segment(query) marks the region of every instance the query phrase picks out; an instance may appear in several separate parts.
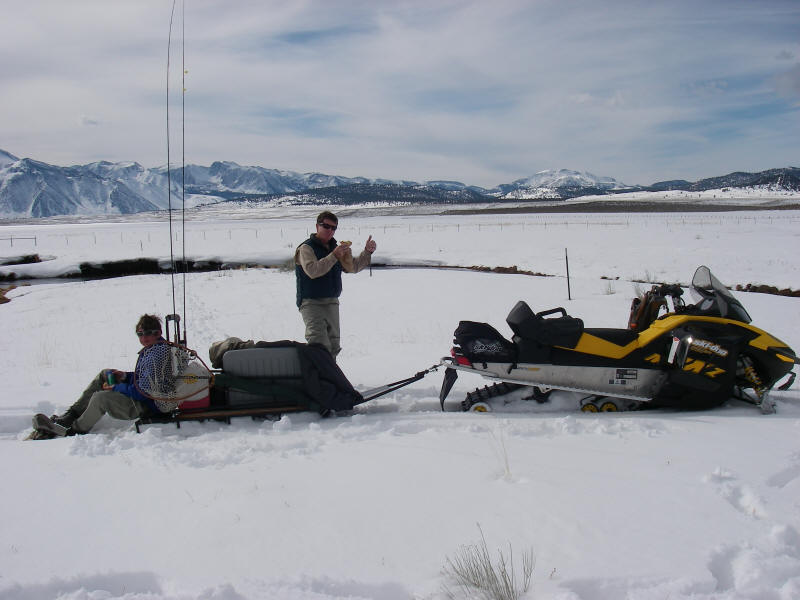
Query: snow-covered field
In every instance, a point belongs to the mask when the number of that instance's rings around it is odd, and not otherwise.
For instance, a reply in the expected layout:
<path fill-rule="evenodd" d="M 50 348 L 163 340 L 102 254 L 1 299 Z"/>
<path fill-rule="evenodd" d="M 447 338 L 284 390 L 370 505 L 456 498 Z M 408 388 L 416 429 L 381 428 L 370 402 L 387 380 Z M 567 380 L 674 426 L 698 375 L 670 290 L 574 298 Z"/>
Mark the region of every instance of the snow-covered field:
<path fill-rule="evenodd" d="M 64 410 L 101 367 L 132 368 L 139 345 L 132 329 L 139 314 L 173 312 L 172 277 L 163 275 L 20 286 L 7 294 L 11 301 L 0 306 L 2 394 L 0 398 L 0 599 L 141 600 L 186 599 L 445 599 L 445 562 L 484 534 L 490 550 L 513 548 L 516 563 L 529 548 L 537 561 L 527 598 L 571 600 L 790 599 L 800 598 L 800 388 L 773 394 L 778 413 L 768 416 L 736 401 L 710 412 L 577 413 L 577 396 L 558 392 L 550 405 L 511 404 L 486 415 L 455 412 L 464 393 L 487 382 L 462 375 L 450 395 L 449 412 L 438 411 L 439 373 L 347 414 L 324 420 L 313 414 L 290 414 L 275 422 L 150 426 L 137 435 L 129 423 L 104 419 L 92 435 L 41 442 L 25 441 L 32 413 Z M 413 375 L 447 355 L 458 320 L 488 321 L 508 336 L 505 314 L 522 298 L 538 311 L 560 305 L 593 327 L 625 327 L 631 298 L 651 281 L 688 283 L 697 265 L 706 264 L 727 285 L 758 283 L 800 289 L 800 211 L 671 214 L 405 215 L 388 210 L 343 212 L 337 237 L 361 246 L 370 234 L 379 242 L 375 262 L 419 267 L 374 270 L 345 278 L 342 301 L 343 349 L 339 363 L 356 387 L 368 388 Z M 294 304 L 294 274 L 289 270 L 253 268 L 187 275 L 185 291 L 189 344 L 205 356 L 211 342 L 228 337 L 302 340 L 303 326 Z M 78 263 L 143 257 L 169 258 L 169 229 L 164 221 L 127 219 L 123 222 L 0 226 L 0 258 L 38 253 L 46 262 L 0 268 L 29 277 L 50 277 L 76 270 Z M 284 264 L 313 226 L 314 208 L 287 213 L 246 211 L 195 218 L 173 232 L 175 251 L 193 259 Z M 737 292 L 755 324 L 800 349 L 800 299 Z M 551 276 L 541 277 L 421 268 L 430 265 L 513 266 Z M 176 277 L 178 311 L 183 313 L 183 277 Z M 569 256 L 571 301 L 566 298 L 565 249 Z"/>

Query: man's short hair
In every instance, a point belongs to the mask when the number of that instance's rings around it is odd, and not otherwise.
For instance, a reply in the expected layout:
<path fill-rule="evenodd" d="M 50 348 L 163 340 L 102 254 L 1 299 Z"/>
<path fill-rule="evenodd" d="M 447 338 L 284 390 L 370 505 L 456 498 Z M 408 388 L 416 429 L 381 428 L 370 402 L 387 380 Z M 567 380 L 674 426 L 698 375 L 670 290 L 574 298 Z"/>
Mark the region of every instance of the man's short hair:
<path fill-rule="evenodd" d="M 136 326 L 135 331 L 152 330 L 162 331 L 161 320 L 158 316 L 145 314 L 140 317 L 140 318 Z"/>
<path fill-rule="evenodd" d="M 335 214 L 329 211 L 322 211 L 318 216 L 316 222 L 318 224 L 322 224 L 324 221 L 326 219 L 333 222 L 333 223 L 338 225 L 338 219 Z"/>

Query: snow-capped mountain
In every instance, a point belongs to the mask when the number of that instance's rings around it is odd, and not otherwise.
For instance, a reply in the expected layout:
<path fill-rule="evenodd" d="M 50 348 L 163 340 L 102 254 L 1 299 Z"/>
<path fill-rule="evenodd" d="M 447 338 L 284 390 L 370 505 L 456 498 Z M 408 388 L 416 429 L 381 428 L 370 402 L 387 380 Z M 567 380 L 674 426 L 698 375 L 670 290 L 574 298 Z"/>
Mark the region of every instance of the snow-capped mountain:
<path fill-rule="evenodd" d="M 632 189 L 624 184 L 611 177 L 599 177 L 587 172 L 582 172 L 565 169 L 558 170 L 544 170 L 526 178 L 516 180 L 509 184 L 502 184 L 492 191 L 493 195 L 506 199 L 568 198 L 580 195 L 599 194 Z"/>
<path fill-rule="evenodd" d="M 314 189 L 368 184 L 419 185 L 414 182 L 350 178 L 319 173 L 299 173 L 252 166 L 242 166 L 232 162 L 214 162 L 210 166 L 186 165 L 184 178 L 180 167 L 173 167 L 169 173 L 171 197 L 167 193 L 167 166 L 149 169 L 135 162 L 112 163 L 104 161 L 69 167 L 60 167 L 29 159 L 21 159 L 0 149 L 0 216 L 8 218 L 44 217 L 60 215 L 126 214 L 180 207 L 184 196 L 187 207 L 235 198 L 295 193 Z"/>
<path fill-rule="evenodd" d="M 87 215 L 94 214 L 119 214 L 155 210 L 163 207 L 163 203 L 156 201 L 159 196 L 166 197 L 165 186 L 160 191 L 153 187 L 136 185 L 142 169 L 133 177 L 105 177 L 92 171 L 90 167 L 59 167 L 26 158 L 3 164 L 0 168 L 0 214 L 6 217 L 44 217 L 63 214 Z"/>
<path fill-rule="evenodd" d="M 586 187 L 596 187 L 610 190 L 630 187 L 610 177 L 600 177 L 587 172 L 582 172 L 565 169 L 558 170 L 547 170 L 541 171 L 527 178 L 514 181 L 511 185 L 519 186 L 559 188 Z"/>
<path fill-rule="evenodd" d="M 626 191 L 698 190 L 751 187 L 800 191 L 800 168 L 774 169 L 757 173 L 738 173 L 692 182 L 680 180 L 656 183 L 651 186 L 628 186 L 611 177 L 599 177 L 590 173 L 564 169 L 541 171 L 531 176 L 489 189 L 472 186 L 457 181 L 437 180 L 420 183 L 414 181 L 342 177 L 314 172 L 304 173 L 241 165 L 227 161 L 214 162 L 209 166 L 187 165 L 184 173 L 179 166 L 168 171 L 171 195 L 167 193 L 168 172 L 166 166 L 149 169 L 135 162 L 114 163 L 103 161 L 83 165 L 60 167 L 27 158 L 20 159 L 7 151 L 0 150 L 0 217 L 12 219 L 61 215 L 100 215 L 126 214 L 180 207 L 185 199 L 187 207 L 234 199 L 309 204 L 381 202 L 440 203 L 490 202 L 537 199 L 566 199 L 580 196 L 613 194 Z"/>
<path fill-rule="evenodd" d="M 229 197 L 233 194 L 239 196 L 246 194 L 258 195 L 291 193 L 317 188 L 377 182 L 363 177 L 352 178 L 316 173 L 301 173 L 271 169 L 255 166 L 242 166 L 230 161 L 216 161 L 208 167 L 193 165 L 186 166 L 186 191 L 193 194 L 219 195 L 223 197 Z M 180 177 L 180 169 L 175 169 L 173 176 Z M 167 167 L 161 167 L 158 171 L 165 173 Z"/>
<path fill-rule="evenodd" d="M 0 169 L 10 164 L 17 162 L 19 158 L 1 149 L 0 150 Z"/>

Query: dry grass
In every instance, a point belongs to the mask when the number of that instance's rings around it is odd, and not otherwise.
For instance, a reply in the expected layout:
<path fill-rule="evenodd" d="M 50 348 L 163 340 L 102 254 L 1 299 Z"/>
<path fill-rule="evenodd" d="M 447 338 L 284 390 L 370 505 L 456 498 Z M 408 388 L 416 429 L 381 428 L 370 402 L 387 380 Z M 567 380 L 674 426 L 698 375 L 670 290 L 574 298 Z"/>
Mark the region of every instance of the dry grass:
<path fill-rule="evenodd" d="M 524 552 L 522 558 L 522 573 L 519 580 L 515 568 L 513 551 L 509 543 L 508 557 L 499 549 L 497 562 L 493 564 L 481 526 L 477 525 L 481 535 L 480 543 L 460 547 L 454 558 L 447 557 L 443 574 L 456 585 L 456 590 L 451 589 L 446 583 L 443 587 L 445 594 L 452 600 L 459 598 L 479 598 L 483 600 L 517 600 L 528 591 L 535 563 L 532 550 Z"/>
<path fill-rule="evenodd" d="M 13 285 L 12 286 L 5 288 L 0 287 L 0 304 L 6 303 L 11 301 L 4 295 L 8 292 L 12 290 L 17 286 Z"/>

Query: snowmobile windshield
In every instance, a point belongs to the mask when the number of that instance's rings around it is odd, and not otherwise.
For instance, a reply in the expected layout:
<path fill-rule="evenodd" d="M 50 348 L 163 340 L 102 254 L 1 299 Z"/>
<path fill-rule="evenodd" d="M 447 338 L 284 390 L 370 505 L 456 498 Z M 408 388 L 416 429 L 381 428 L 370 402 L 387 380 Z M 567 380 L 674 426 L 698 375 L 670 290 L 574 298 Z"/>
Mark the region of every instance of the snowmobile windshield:
<path fill-rule="evenodd" d="M 717 278 L 713 275 L 708 267 L 700 265 L 695 272 L 691 285 L 691 293 L 697 301 L 696 307 L 701 313 L 741 321 L 745 323 L 751 322 L 751 318 L 743 306 Z"/>

